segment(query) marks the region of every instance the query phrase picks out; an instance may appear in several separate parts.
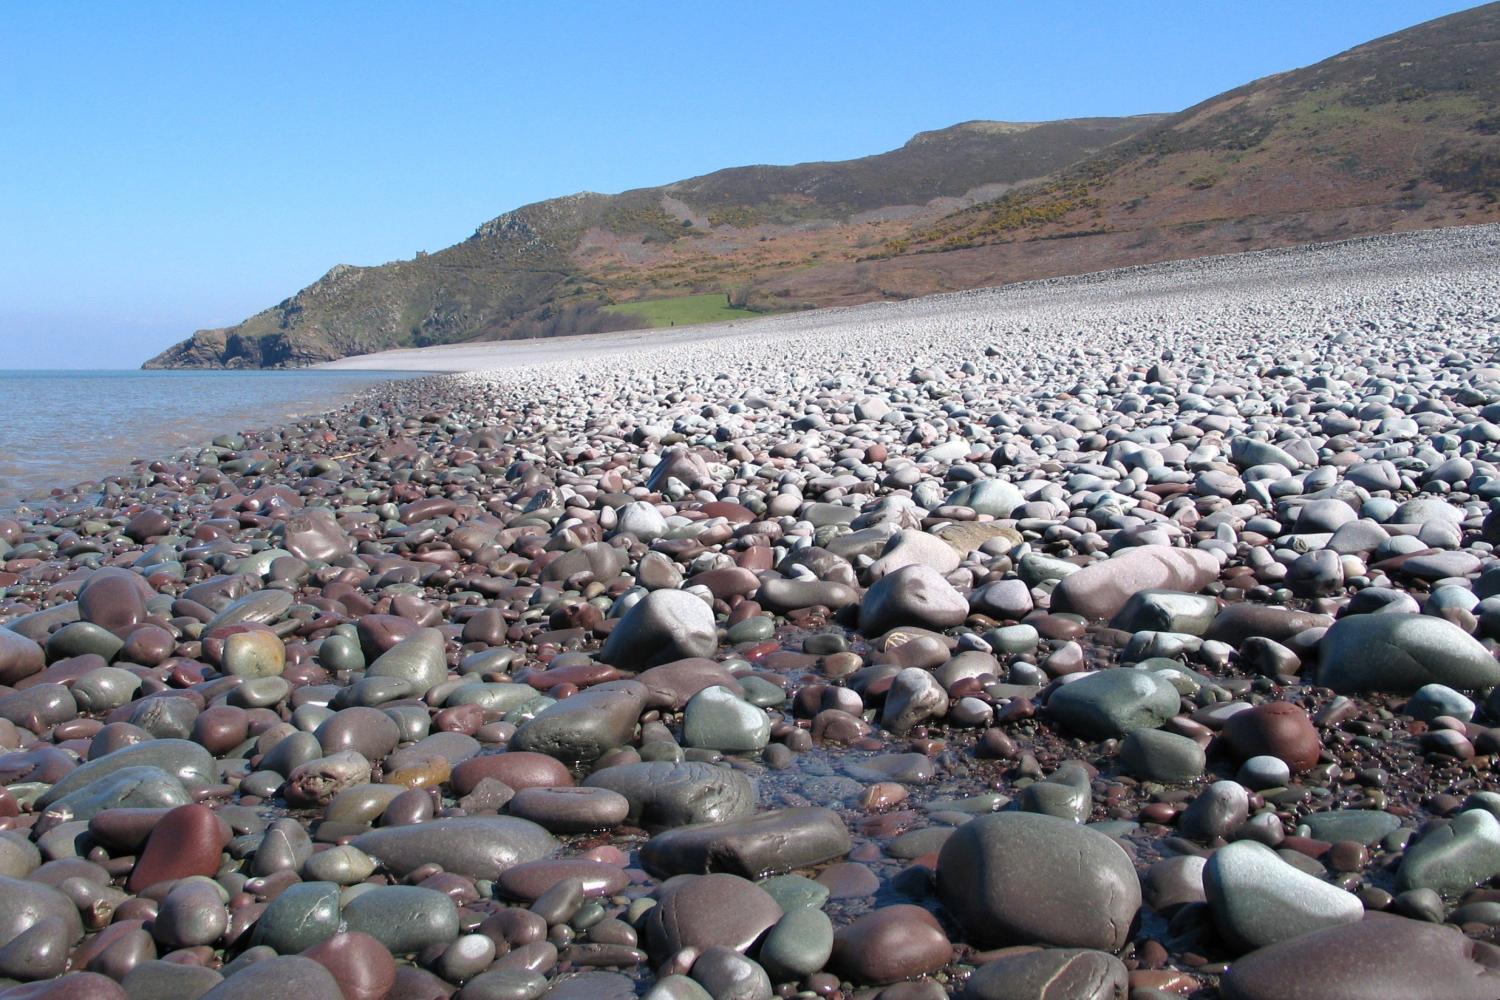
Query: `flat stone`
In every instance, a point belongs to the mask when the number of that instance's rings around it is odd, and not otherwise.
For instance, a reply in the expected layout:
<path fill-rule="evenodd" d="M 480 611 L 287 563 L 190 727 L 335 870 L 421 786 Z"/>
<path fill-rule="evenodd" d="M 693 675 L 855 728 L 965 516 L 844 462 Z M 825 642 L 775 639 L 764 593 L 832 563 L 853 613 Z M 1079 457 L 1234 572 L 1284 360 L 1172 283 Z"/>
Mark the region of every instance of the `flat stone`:
<path fill-rule="evenodd" d="M 203 996 L 203 1000 L 262 1000 L 273 996 L 295 997 L 299 1000 L 345 1000 L 336 980 L 328 970 L 312 959 L 300 956 L 278 956 L 255 962 L 238 970 Z"/>
<path fill-rule="evenodd" d="M 755 808 L 756 792 L 754 784 L 743 773 L 707 763 L 655 761 L 619 765 L 594 772 L 584 782 L 584 786 L 608 788 L 624 796 L 630 803 L 629 821 L 651 831 L 697 823 L 720 822 L 749 814 Z"/>
<path fill-rule="evenodd" d="M 1359 922 L 1333 927 L 1258 949 L 1232 963 L 1220 984 L 1225 1000 L 1409 1000 L 1416 997 L 1440 997 L 1444 1000 L 1491 1000 L 1500 994 L 1500 948 L 1468 939 L 1455 928 L 1382 913 L 1369 913 Z"/>
<path fill-rule="evenodd" d="M 1049 948 L 1003 955 L 980 966 L 969 979 L 961 1000 L 1117 1000 L 1129 994 L 1129 974 L 1123 963 L 1113 955 L 1101 951 L 1070 948 Z"/>
<path fill-rule="evenodd" d="M 434 820 L 416 825 L 380 828 L 360 835 L 349 842 L 399 877 L 427 863 L 436 863 L 445 870 L 477 879 L 494 879 L 511 866 L 552 856 L 559 844 L 546 830 L 527 820 L 505 816 L 466 816 Z"/>
<path fill-rule="evenodd" d="M 655 835 L 641 850 L 641 861 L 646 870 L 659 878 L 690 873 L 726 872 L 754 879 L 799 868 L 809 867 L 847 854 L 853 845 L 848 831 L 838 814 L 824 807 L 798 807 L 770 811 L 722 822 L 684 826 Z"/>

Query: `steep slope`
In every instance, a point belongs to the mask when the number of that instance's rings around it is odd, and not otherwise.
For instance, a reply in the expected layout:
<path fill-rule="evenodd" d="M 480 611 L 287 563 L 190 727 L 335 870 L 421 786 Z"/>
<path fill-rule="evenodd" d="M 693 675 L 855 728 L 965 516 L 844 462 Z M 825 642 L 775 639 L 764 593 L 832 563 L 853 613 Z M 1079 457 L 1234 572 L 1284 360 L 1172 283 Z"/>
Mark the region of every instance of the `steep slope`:
<path fill-rule="evenodd" d="M 865 300 L 872 285 L 899 296 L 1201 255 L 1407 230 L 1500 220 L 1500 4 L 1488 4 L 1373 41 L 1315 65 L 1259 80 L 1194 106 L 1041 183 L 962 210 L 889 240 L 862 261 L 764 281 L 754 289 L 751 303 L 841 303 Z"/>
<path fill-rule="evenodd" d="M 484 223 L 470 239 L 437 253 L 368 268 L 340 265 L 296 295 L 230 328 L 203 330 L 146 363 L 146 367 L 288 367 L 381 349 L 471 340 L 557 335 L 626 328 L 638 322 L 627 316 L 600 312 L 598 306 L 625 299 L 717 290 L 722 276 L 709 266 L 698 276 L 679 274 L 681 261 L 702 263 L 722 256 L 738 269 L 733 251 L 743 245 L 798 235 L 782 246 L 806 264 L 804 243 L 831 244 L 830 234 L 859 225 L 860 213 L 884 213 L 891 219 L 934 219 L 955 207 L 991 196 L 1019 182 L 1048 175 L 1154 123 L 1154 116 L 1028 124 L 973 122 L 918 135 L 899 150 L 851 161 L 734 168 L 660 187 L 607 195 L 584 193 L 533 204 Z"/>
<path fill-rule="evenodd" d="M 146 364 L 152 366 L 286 366 L 393 347 L 615 330 L 641 321 L 601 305 L 714 292 L 755 311 L 779 311 L 889 299 L 1202 255 L 1500 219 L 1500 3 L 1492 3 L 1380 38 L 1314 65 L 1258 80 L 1173 115 L 1028 124 L 972 122 L 918 135 L 900 149 L 852 161 L 735 168 L 659 187 L 613 195 L 581 194 L 528 206 L 483 224 L 470 239 L 439 253 L 371 268 L 339 267 L 290 299 L 229 329 L 201 331 Z"/>

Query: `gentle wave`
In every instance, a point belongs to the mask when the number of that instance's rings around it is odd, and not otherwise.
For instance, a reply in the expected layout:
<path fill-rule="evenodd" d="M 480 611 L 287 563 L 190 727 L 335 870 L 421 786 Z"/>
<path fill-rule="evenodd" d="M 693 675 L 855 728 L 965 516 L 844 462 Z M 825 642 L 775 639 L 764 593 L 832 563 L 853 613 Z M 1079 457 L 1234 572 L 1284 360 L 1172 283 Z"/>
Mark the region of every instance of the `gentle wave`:
<path fill-rule="evenodd" d="M 125 473 L 134 458 L 155 459 L 210 440 L 217 435 L 278 424 L 298 416 L 331 410 L 362 389 L 411 375 L 393 372 L 289 371 L 86 371 L 0 370 L 0 508 L 46 496 L 48 490 Z"/>

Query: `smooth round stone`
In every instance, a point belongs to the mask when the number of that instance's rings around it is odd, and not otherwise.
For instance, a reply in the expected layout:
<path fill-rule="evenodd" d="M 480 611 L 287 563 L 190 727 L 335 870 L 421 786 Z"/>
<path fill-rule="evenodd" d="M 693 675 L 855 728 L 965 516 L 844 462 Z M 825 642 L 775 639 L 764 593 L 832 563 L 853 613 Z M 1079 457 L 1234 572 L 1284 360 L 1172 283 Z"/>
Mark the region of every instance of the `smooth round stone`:
<path fill-rule="evenodd" d="M 459 763 L 453 768 L 452 783 L 455 793 L 461 796 L 470 794 L 483 778 L 493 778 L 518 792 L 532 788 L 557 788 L 573 786 L 573 778 L 565 764 L 546 754 L 512 750 L 505 753 L 475 756 Z"/>
<path fill-rule="evenodd" d="M 1154 729 L 1138 729 L 1128 734 L 1122 742 L 1120 749 L 1121 762 L 1129 773 L 1143 779 L 1167 783 L 1183 783 L 1191 781 L 1202 775 L 1206 766 L 1206 753 L 1197 742 L 1187 737 Z"/>
<path fill-rule="evenodd" d="M 152 936 L 166 948 L 189 948 L 210 945 L 218 940 L 227 927 L 228 919 L 222 888 L 206 878 L 194 877 L 176 883 L 159 905 L 158 913 L 152 925 Z"/>
<path fill-rule="evenodd" d="M 1398 870 L 1396 882 L 1399 891 L 1428 888 L 1445 895 L 1457 895 L 1500 873 L 1500 823 L 1493 814 L 1482 809 L 1472 809 L 1458 813 L 1447 825 L 1435 828 L 1407 847 Z"/>
<path fill-rule="evenodd" d="M 554 833 L 574 833 L 610 829 L 624 821 L 629 812 L 630 802 L 622 795 L 605 788 L 577 787 L 531 787 L 518 790 L 506 806 L 510 815 L 529 820 Z"/>
<path fill-rule="evenodd" d="M 434 629 L 422 629 L 390 647 L 370 664 L 366 672 L 367 678 L 386 678 L 406 683 L 417 696 L 425 694 L 428 690 L 447 679 L 447 666 L 442 633 Z"/>
<path fill-rule="evenodd" d="M 224 672 L 231 675 L 249 678 L 279 676 L 285 669 L 286 654 L 284 645 L 275 632 L 256 630 L 231 634 L 224 642 L 221 664 Z"/>
<path fill-rule="evenodd" d="M 911 979 L 937 971 L 953 959 L 953 948 L 941 926 L 929 911 L 907 903 L 877 908 L 861 916 L 835 933 L 830 966 L 854 983 L 879 985 Z"/>
<path fill-rule="evenodd" d="M 1236 779 L 1239 783 L 1252 790 L 1260 790 L 1287 786 L 1291 778 L 1291 770 L 1288 764 L 1279 757 L 1268 755 L 1256 755 L 1249 758 L 1243 763 L 1237 774 Z"/>
<path fill-rule="evenodd" d="M 896 675 L 887 694 L 881 717 L 881 725 L 894 734 L 903 735 L 916 726 L 944 716 L 949 708 L 949 698 L 939 681 L 929 671 L 909 666 Z"/>
<path fill-rule="evenodd" d="M 767 973 L 759 964 L 733 949 L 720 946 L 706 948 L 693 964 L 691 975 L 715 1000 L 771 1000 L 773 994 L 770 980 Z M 633 995 L 633 987 L 622 1000 L 629 1000 Z M 585 1000 L 581 993 L 578 1000 Z M 597 994 L 589 994 L 589 1000 Z"/>
<path fill-rule="evenodd" d="M 1268 702 L 1236 713 L 1224 723 L 1222 737 L 1231 752 L 1242 760 L 1264 755 L 1277 757 L 1286 762 L 1294 774 L 1306 772 L 1317 764 L 1322 750 L 1321 738 L 1304 709 L 1287 702 Z"/>
<path fill-rule="evenodd" d="M 788 911 L 769 932 L 758 953 L 758 959 L 773 983 L 794 982 L 820 970 L 828 963 L 833 947 L 834 933 L 831 921 L 821 909 L 805 907 Z"/>
<path fill-rule="evenodd" d="M 986 635 L 986 639 L 996 654 L 1005 653 L 1025 653 L 1034 650 L 1039 640 L 1039 635 L 1035 627 L 1028 624 L 1018 624 L 990 630 Z"/>
<path fill-rule="evenodd" d="M 903 566 L 881 577 L 867 590 L 860 608 L 859 631 L 866 636 L 878 636 L 898 626 L 911 625 L 939 630 L 962 624 L 969 614 L 968 601 L 936 570 L 925 564 Z"/>
<path fill-rule="evenodd" d="M 972 942 L 982 947 L 1035 943 L 1116 951 L 1125 943 L 1141 903 L 1141 889 L 1132 864 L 1122 847 L 1107 836 L 1063 819 L 1031 813 L 1015 812 L 980 816 L 963 825 L 945 842 L 938 859 L 937 887 L 944 904 L 969 933 Z"/>
<path fill-rule="evenodd" d="M 314 733 L 325 755 L 351 749 L 370 761 L 381 761 L 400 741 L 400 730 L 396 722 L 383 712 L 372 707 L 356 706 L 338 711 L 321 723 Z"/>
<path fill-rule="evenodd" d="M 1178 828 L 1183 836 L 1206 842 L 1230 834 L 1247 820 L 1249 809 L 1249 798 L 1245 788 L 1236 782 L 1225 780 L 1215 782 L 1203 789 L 1179 817 Z"/>
<path fill-rule="evenodd" d="M 130 767 L 155 767 L 175 777 L 184 784 L 212 784 L 217 776 L 217 765 L 206 749 L 188 740 L 172 739 L 158 739 L 123 747 L 79 766 L 56 783 L 37 800 L 37 807 L 43 809 L 59 799 L 107 775 Z"/>
<path fill-rule="evenodd" d="M 963 1000 L 1114 1000 L 1129 994 L 1129 974 L 1123 963 L 1113 955 L 1101 951 L 1066 948 L 1051 948 L 1005 955 L 981 965 L 969 979 L 962 995 Z"/>
<path fill-rule="evenodd" d="M 97 780 L 51 802 L 43 812 L 38 827 L 44 831 L 65 822 L 86 821 L 103 811 L 115 808 L 172 807 L 188 804 L 191 797 L 175 777 L 155 767 L 144 766 L 127 768 L 106 774 Z"/>
<path fill-rule="evenodd" d="M 141 686 L 141 679 L 129 671 L 120 668 L 105 666 L 91 671 L 74 682 L 71 689 L 72 696 L 79 709 L 84 712 L 105 713 L 129 703 Z"/>
<path fill-rule="evenodd" d="M 683 709 L 692 697 L 707 687 L 722 686 L 734 693 L 744 695 L 743 687 L 731 673 L 713 660 L 694 658 L 660 665 L 640 673 L 636 679 L 647 686 L 649 693 L 647 703 L 649 707 L 668 708 L 677 711 Z"/>
<path fill-rule="evenodd" d="M 12 686 L 21 680 L 42 671 L 47 663 L 44 650 L 37 642 L 6 627 L 0 627 L 0 684 Z"/>
<path fill-rule="evenodd" d="M 378 887 L 362 893 L 347 904 L 343 914 L 347 931 L 369 934 L 396 955 L 418 952 L 431 945 L 448 943 L 460 934 L 459 914 L 453 900 L 444 893 L 422 887 L 397 885 Z"/>
<path fill-rule="evenodd" d="M 477 879 L 493 880 L 511 866 L 551 856 L 558 848 L 558 843 L 546 830 L 527 820 L 505 816 L 467 816 L 435 820 L 417 825 L 390 827 L 373 830 L 356 837 L 350 844 L 375 859 L 383 867 L 402 877 L 425 864 L 436 863 L 444 870 Z"/>
<path fill-rule="evenodd" d="M 525 969 L 500 968 L 481 973 L 464 985 L 457 995 L 458 1000 L 537 1000 L 549 989 L 546 977 Z"/>
<path fill-rule="evenodd" d="M 1440 684 L 1428 684 L 1418 689 L 1403 707 L 1404 713 L 1422 721 L 1430 721 L 1440 716 L 1450 716 L 1466 723 L 1474 717 L 1477 707 L 1474 702 L 1459 692 Z"/>
<path fill-rule="evenodd" d="M 22 728 L 41 730 L 76 718 L 78 714 L 78 705 L 68 688 L 59 683 L 43 683 L 8 694 L 0 695 L 0 718 Z"/>
<path fill-rule="evenodd" d="M 709 992 L 692 979 L 682 975 L 672 975 L 659 978 L 643 996 L 642 1000 L 715 1000 Z"/>
<path fill-rule="evenodd" d="M 232 692 L 230 700 L 235 704 L 243 708 L 267 708 L 277 705 L 289 695 L 291 690 L 290 684 L 281 676 L 250 677 Z"/>
<path fill-rule="evenodd" d="M 1090 619 L 1111 619 L 1123 609 L 1132 595 L 1144 590 L 1165 590 L 1189 593 L 1196 593 L 1219 575 L 1219 561 L 1213 554 L 1199 549 L 1181 549 L 1158 545 L 1144 545 L 1124 549 L 1110 558 L 1070 573 L 1059 581 L 1052 595 L 1051 611 L 1076 613 Z"/>
<path fill-rule="evenodd" d="M 622 868 L 603 862 L 580 858 L 562 859 L 530 862 L 511 867 L 501 874 L 497 882 L 498 889 L 505 896 L 529 903 L 539 898 L 558 883 L 570 879 L 576 879 L 582 883 L 585 896 L 596 897 L 614 894 L 629 885 L 629 877 Z"/>
<path fill-rule="evenodd" d="M 830 891 L 826 886 L 800 875 L 792 874 L 783 874 L 766 879 L 758 883 L 786 912 L 805 907 L 820 908 L 829 897 Z"/>
<path fill-rule="evenodd" d="M 223 850 L 229 841 L 231 833 L 228 827 L 209 807 L 199 804 L 186 804 L 168 811 L 153 828 L 127 882 L 128 891 L 137 892 L 156 883 L 198 875 L 211 877 L 218 872 Z"/>
<path fill-rule="evenodd" d="M 396 980 L 396 965 L 389 951 L 372 936 L 354 931 L 338 933 L 303 952 L 304 956 L 320 963 L 334 976 L 346 1000 L 385 1000 Z"/>
<path fill-rule="evenodd" d="M 1486 689 L 1500 684 L 1500 662 L 1474 638 L 1446 620 L 1419 614 L 1384 614 L 1348 615 L 1334 624 L 1318 644 L 1320 665 L 1318 683 L 1344 694 L 1371 691 L 1409 694 L 1428 684 L 1440 684 L 1459 690 Z"/>
<path fill-rule="evenodd" d="M 1023 811 L 1048 815 L 1077 823 L 1085 823 L 1092 809 L 1091 779 L 1086 769 L 1077 761 L 1066 761 L 1043 781 L 1035 782 L 1024 789 L 1018 799 L 1018 805 Z"/>
<path fill-rule="evenodd" d="M 683 741 L 685 746 L 720 750 L 727 752 L 750 752 L 762 749 L 769 743 L 770 719 L 765 711 L 741 699 L 726 688 L 716 686 L 703 689 L 689 701 L 684 712 Z"/>
<path fill-rule="evenodd" d="M 653 590 L 627 611 L 610 633 L 599 655 L 599 660 L 625 670 L 641 670 L 661 664 L 694 657 L 711 657 L 717 648 L 718 638 L 712 609 L 697 597 L 683 590 Z"/>
<path fill-rule="evenodd" d="M 1468 939 L 1455 928 L 1381 913 L 1368 913 L 1361 921 L 1318 931 L 1259 949 L 1232 962 L 1220 985 L 1226 1000 L 1410 1000 L 1419 996 L 1448 1000 L 1489 1000 L 1500 995 L 1500 948 Z"/>
<path fill-rule="evenodd" d="M 107 661 L 113 660 L 124 646 L 124 641 L 105 628 L 89 622 L 79 621 L 64 626 L 51 634 L 44 643 L 49 662 L 90 654 L 98 655 Z"/>
<path fill-rule="evenodd" d="M 1 994 L 8 1000 L 130 1000 L 124 988 L 107 976 L 92 972 L 72 972 L 56 979 L 12 987 Z"/>
<path fill-rule="evenodd" d="M 1377 810 L 1356 810 L 1336 810 L 1312 813 L 1302 818 L 1300 822 L 1309 828 L 1310 835 L 1316 839 L 1328 842 L 1352 841 L 1368 846 L 1376 844 L 1402 826 L 1400 818 L 1390 813 Z"/>
<path fill-rule="evenodd" d="M 629 821 L 651 831 L 703 822 L 719 822 L 748 814 L 755 808 L 756 787 L 743 773 L 707 763 L 658 761 L 618 765 L 594 772 L 584 782 L 585 787 L 603 787 L 623 795 L 630 803 Z"/>
<path fill-rule="evenodd" d="M 282 955 L 301 952 L 330 938 L 338 931 L 341 918 L 339 886 L 332 882 L 308 882 L 290 886 L 274 898 L 256 923 L 252 943 L 268 945 Z"/>
<path fill-rule="evenodd" d="M 553 757 L 571 766 L 592 764 L 610 750 L 630 744 L 649 692 L 646 686 L 632 679 L 599 684 L 549 706 L 538 715 L 522 724 L 510 741 L 510 746 L 517 750 L 536 752 Z"/>
<path fill-rule="evenodd" d="M 1246 951 L 1322 929 L 1360 920 L 1365 910 L 1357 897 L 1291 866 L 1269 848 L 1254 841 L 1242 840 L 1219 849 L 1209 858 L 1204 873 L 1204 884 L 1209 906 L 1221 935 L 1236 948 Z"/>
<path fill-rule="evenodd" d="M 797 807 L 768 811 L 726 821 L 683 827 L 658 833 L 641 849 L 641 864 L 658 878 L 679 874 L 701 874 L 718 871 L 754 878 L 811 866 L 846 855 L 853 843 L 843 822 L 835 811 L 822 807 Z"/>
<path fill-rule="evenodd" d="M 368 878 L 377 868 L 375 861 L 362 851 L 350 845 L 343 845 L 312 854 L 303 865 L 302 874 L 310 880 L 331 882 L 343 886 L 354 885 Z"/>
<path fill-rule="evenodd" d="M 1154 729 L 1176 714 L 1180 705 L 1180 696 L 1171 683 L 1151 672 L 1124 668 L 1113 668 L 1082 675 L 1079 680 L 1064 684 L 1052 693 L 1046 704 L 1047 713 L 1068 729 L 1089 739 L 1100 740 L 1122 736 L 1139 729 Z"/>
<path fill-rule="evenodd" d="M 216 970 L 200 966 L 157 960 L 140 962 L 126 974 L 121 983 L 131 1000 L 197 1000 L 223 982 L 224 977 Z"/>
<path fill-rule="evenodd" d="M 46 979 L 61 975 L 68 969 L 69 952 L 73 943 L 72 930 L 62 917 L 50 916 L 40 919 L 0 948 L 0 975 L 27 981 Z"/>
<path fill-rule="evenodd" d="M 771 638 L 775 633 L 775 620 L 768 616 L 761 615 L 745 619 L 730 628 L 727 633 L 728 641 L 732 643 L 755 643 L 764 641 Z"/>
<path fill-rule="evenodd" d="M 784 914 L 770 895 L 750 881 L 733 875 L 717 874 L 686 876 L 666 882 L 658 892 L 659 902 L 646 914 L 644 939 L 654 959 L 661 961 L 686 947 L 702 950 L 716 946 L 727 947 L 742 953 L 748 951 Z"/>
<path fill-rule="evenodd" d="M 298 1000 L 345 1000 L 336 980 L 326 968 L 310 958 L 299 956 L 278 956 L 255 962 L 236 971 L 203 996 L 203 1000 L 264 1000 L 268 997 L 294 997 Z"/>

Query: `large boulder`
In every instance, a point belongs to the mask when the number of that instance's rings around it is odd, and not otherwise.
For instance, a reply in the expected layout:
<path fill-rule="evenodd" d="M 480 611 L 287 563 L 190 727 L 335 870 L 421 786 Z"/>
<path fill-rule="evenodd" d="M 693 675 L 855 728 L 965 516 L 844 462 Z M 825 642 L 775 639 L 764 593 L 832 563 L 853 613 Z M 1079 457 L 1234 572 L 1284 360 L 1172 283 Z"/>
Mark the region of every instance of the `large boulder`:
<path fill-rule="evenodd" d="M 1008 812 L 978 817 L 959 827 L 941 847 L 936 882 L 942 902 L 968 932 L 972 943 L 984 948 L 1031 944 L 1116 951 L 1126 943 L 1141 904 L 1141 887 L 1130 858 L 1119 844 L 1102 833 L 1060 818 L 1036 813 Z"/>
<path fill-rule="evenodd" d="M 1072 612 L 1091 619 L 1109 619 L 1119 613 L 1134 594 L 1146 590 L 1164 590 L 1196 593 L 1216 578 L 1220 568 L 1218 556 L 1206 551 L 1157 545 L 1146 545 L 1126 549 L 1109 559 L 1095 563 L 1065 577 L 1059 581 L 1053 593 L 1051 609 L 1055 612 Z"/>
<path fill-rule="evenodd" d="M 1426 615 L 1393 613 L 1348 616 L 1335 623 L 1319 642 L 1319 683 L 1343 694 L 1370 691 L 1409 694 L 1428 684 L 1441 684 L 1458 690 L 1477 690 L 1500 685 L 1500 662 L 1480 643 L 1457 626 L 1441 618 Z"/>

